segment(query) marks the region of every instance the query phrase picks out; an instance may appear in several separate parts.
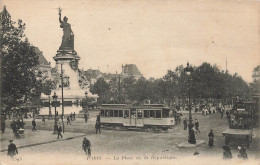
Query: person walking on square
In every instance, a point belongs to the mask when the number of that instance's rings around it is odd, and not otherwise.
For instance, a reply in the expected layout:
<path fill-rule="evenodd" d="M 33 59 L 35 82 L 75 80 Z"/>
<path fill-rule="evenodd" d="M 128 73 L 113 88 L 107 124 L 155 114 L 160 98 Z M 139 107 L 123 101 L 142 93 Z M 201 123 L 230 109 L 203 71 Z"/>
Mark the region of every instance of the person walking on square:
<path fill-rule="evenodd" d="M 68 116 L 67 119 L 67 124 L 68 126 L 68 122 L 71 126 L 70 120 L 70 116 Z"/>
<path fill-rule="evenodd" d="M 248 159 L 248 158 L 245 147 L 244 146 L 240 147 L 242 146 L 238 146 L 239 154 L 238 153 L 238 158 L 244 159 Z"/>
<path fill-rule="evenodd" d="M 214 146 L 214 134 L 212 129 L 211 128 L 209 135 L 208 133 L 209 140 L 208 144 L 210 148 Z"/>
<path fill-rule="evenodd" d="M 87 112 L 85 112 L 84 115 L 85 123 L 87 123 L 88 119 Z"/>
<path fill-rule="evenodd" d="M 70 118 L 71 122 L 73 119 L 73 115 L 71 111 Z"/>
<path fill-rule="evenodd" d="M 1 122 L 1 132 L 4 133 L 5 131 L 5 119 L 6 118 L 2 117 Z"/>
<path fill-rule="evenodd" d="M 33 129 L 32 127 L 32 131 L 36 131 L 36 124 L 35 119 L 33 119 L 32 123 Z"/>
<path fill-rule="evenodd" d="M 221 115 L 221 119 L 222 119 L 224 114 L 224 110 L 220 110 L 221 112 L 220 111 Z"/>
<path fill-rule="evenodd" d="M 8 146 L 8 150 L 7 155 L 9 155 L 12 159 L 17 153 L 18 155 L 18 151 L 15 144 L 13 144 L 13 140 L 9 140 L 10 144 Z"/>
<path fill-rule="evenodd" d="M 73 120 L 76 121 L 76 117 L 75 119 L 76 115 L 74 111 L 73 116 Z"/>
<path fill-rule="evenodd" d="M 232 157 L 231 148 L 228 146 L 223 146 L 224 151 L 223 152 L 223 159 L 232 159 L 233 155 Z"/>
<path fill-rule="evenodd" d="M 91 157 L 91 147 L 90 149 L 91 145 L 91 144 L 89 140 L 85 137 L 83 140 L 82 147 L 86 154 L 88 154 L 88 157 Z"/>
<path fill-rule="evenodd" d="M 101 133 L 100 128 L 101 126 L 99 122 L 97 120 L 95 125 L 96 131 L 96 135 L 99 130 L 99 133 Z"/>
<path fill-rule="evenodd" d="M 61 127 L 60 122 L 57 128 L 58 134 L 57 140 L 58 138 L 59 140 L 59 136 L 61 136 L 62 139 L 63 137 L 61 133 L 62 131 L 62 125 Z"/>
<path fill-rule="evenodd" d="M 199 126 L 199 122 L 196 118 L 195 120 L 195 125 L 196 133 L 198 131 L 200 134 Z"/>
<path fill-rule="evenodd" d="M 184 130 L 187 130 L 187 118 L 185 118 L 183 122 L 184 126 Z"/>
<path fill-rule="evenodd" d="M 42 119 L 44 126 L 45 124 L 45 117 L 43 115 Z"/>

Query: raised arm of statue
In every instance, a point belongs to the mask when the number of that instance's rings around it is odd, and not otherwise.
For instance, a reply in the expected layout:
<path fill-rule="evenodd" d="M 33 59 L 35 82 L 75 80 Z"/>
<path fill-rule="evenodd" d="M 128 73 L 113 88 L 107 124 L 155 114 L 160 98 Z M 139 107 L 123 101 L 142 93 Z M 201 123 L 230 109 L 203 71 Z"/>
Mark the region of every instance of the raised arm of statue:
<path fill-rule="evenodd" d="M 61 11 L 59 11 L 59 22 L 62 23 L 63 21 L 61 19 Z"/>

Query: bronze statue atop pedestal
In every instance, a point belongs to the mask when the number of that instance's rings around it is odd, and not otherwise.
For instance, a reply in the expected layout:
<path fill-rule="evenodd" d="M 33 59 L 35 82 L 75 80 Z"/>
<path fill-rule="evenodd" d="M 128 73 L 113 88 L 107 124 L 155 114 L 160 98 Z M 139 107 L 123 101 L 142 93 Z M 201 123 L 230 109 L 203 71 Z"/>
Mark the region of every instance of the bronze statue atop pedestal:
<path fill-rule="evenodd" d="M 60 45 L 59 50 L 61 50 L 62 52 L 62 50 L 66 51 L 66 50 L 70 51 L 74 51 L 74 36 L 73 32 L 71 28 L 71 26 L 68 22 L 67 23 L 68 19 L 66 16 L 63 18 L 63 22 L 61 19 L 61 13 L 62 9 L 59 8 L 59 17 L 60 27 L 63 28 L 63 34 L 61 46 Z"/>

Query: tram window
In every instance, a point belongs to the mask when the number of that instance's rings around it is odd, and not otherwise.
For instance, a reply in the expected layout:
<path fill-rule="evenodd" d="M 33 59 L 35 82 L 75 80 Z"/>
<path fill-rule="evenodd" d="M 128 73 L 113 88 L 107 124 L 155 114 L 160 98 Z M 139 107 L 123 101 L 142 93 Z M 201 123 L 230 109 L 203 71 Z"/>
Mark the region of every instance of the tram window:
<path fill-rule="evenodd" d="M 156 110 L 156 118 L 161 118 L 161 110 Z"/>
<path fill-rule="evenodd" d="M 142 118 L 142 111 L 140 110 L 137 111 L 137 116 L 138 118 Z"/>
<path fill-rule="evenodd" d="M 124 113 L 124 118 L 128 118 L 129 116 L 129 110 L 125 110 Z"/>
<path fill-rule="evenodd" d="M 104 116 L 104 110 L 101 110 L 101 116 Z"/>
<path fill-rule="evenodd" d="M 113 117 L 113 110 L 110 110 L 110 117 Z"/>
<path fill-rule="evenodd" d="M 136 116 L 136 109 L 130 109 L 132 119 L 133 118 L 137 117 Z"/>
<path fill-rule="evenodd" d="M 119 110 L 119 117 L 123 117 L 123 110 Z"/>
<path fill-rule="evenodd" d="M 162 117 L 164 118 L 168 118 L 169 116 L 169 110 L 163 109 L 162 112 Z"/>
<path fill-rule="evenodd" d="M 107 109 L 105 112 L 105 116 L 108 117 L 109 117 L 109 111 Z"/>
<path fill-rule="evenodd" d="M 118 117 L 118 110 L 114 110 L 114 117 Z"/>
<path fill-rule="evenodd" d="M 150 117 L 155 117 L 155 110 L 151 110 L 150 113 Z"/>
<path fill-rule="evenodd" d="M 149 110 L 144 110 L 144 118 L 149 118 Z"/>

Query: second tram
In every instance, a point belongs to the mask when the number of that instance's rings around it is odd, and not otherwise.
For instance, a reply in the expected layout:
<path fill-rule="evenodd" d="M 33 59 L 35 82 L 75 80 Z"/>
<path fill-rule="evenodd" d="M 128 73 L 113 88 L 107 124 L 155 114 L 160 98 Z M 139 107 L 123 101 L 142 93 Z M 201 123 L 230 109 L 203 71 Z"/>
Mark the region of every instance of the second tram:
<path fill-rule="evenodd" d="M 139 107 L 129 106 L 125 104 L 103 104 L 100 109 L 100 122 L 102 126 L 109 127 L 124 127 L 128 129 L 137 129 L 147 131 L 151 131 L 168 130 L 169 128 L 173 128 L 175 124 L 175 119 L 170 108 L 166 107 L 165 107 L 161 104 L 154 104 L 144 105 Z"/>

